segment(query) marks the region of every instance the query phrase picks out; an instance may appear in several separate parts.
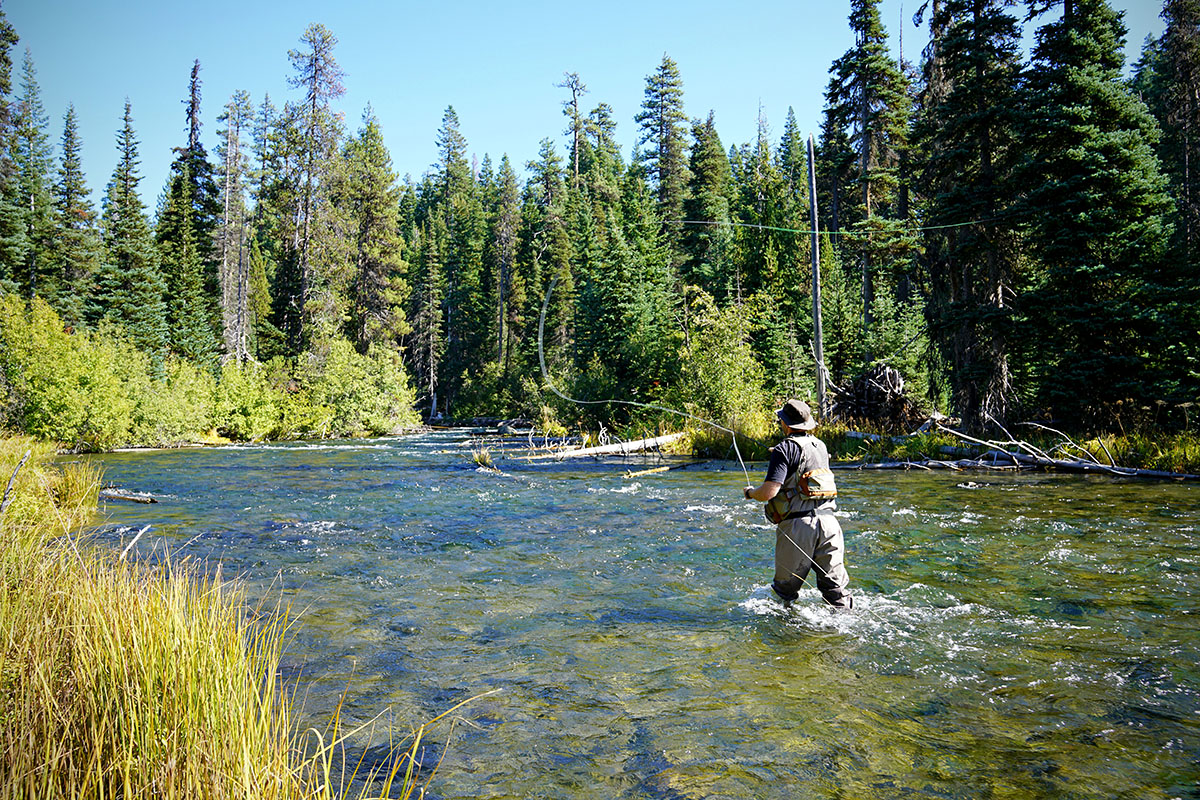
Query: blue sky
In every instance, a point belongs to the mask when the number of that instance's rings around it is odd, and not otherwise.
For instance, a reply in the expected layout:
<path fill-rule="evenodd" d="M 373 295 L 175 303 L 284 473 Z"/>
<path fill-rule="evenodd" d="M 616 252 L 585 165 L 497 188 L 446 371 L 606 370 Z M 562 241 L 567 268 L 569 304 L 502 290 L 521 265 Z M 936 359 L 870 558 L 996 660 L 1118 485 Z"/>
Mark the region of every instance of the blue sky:
<path fill-rule="evenodd" d="M 704 2 L 610 2 L 581 4 L 538 2 L 268 2 L 216 0 L 195 4 L 166 0 L 9 0 L 2 8 L 21 38 L 14 52 L 14 91 L 25 47 L 32 51 L 56 156 L 67 103 L 76 105 L 89 188 L 98 199 L 117 161 L 115 141 L 126 97 L 131 101 L 142 162 L 142 196 L 152 209 L 160 195 L 174 147 L 186 143 L 185 100 L 192 61 L 201 60 L 203 140 L 211 155 L 216 145 L 217 115 L 234 90 L 247 89 L 257 105 L 268 92 L 277 107 L 299 95 L 286 84 L 291 71 L 287 57 L 310 22 L 323 22 L 340 40 L 335 54 L 344 71 L 347 91 L 337 104 L 355 129 L 368 102 L 378 116 L 397 172 L 419 178 L 436 159 L 435 139 L 445 108 L 453 104 L 472 152 L 480 160 L 489 153 L 496 164 L 505 153 L 519 169 L 537 154 L 541 139 L 551 137 L 565 153 L 564 90 L 556 87 L 565 72 L 577 72 L 590 89 L 582 102 L 588 110 L 603 101 L 612 106 L 626 159 L 638 135 L 633 119 L 640 106 L 646 79 L 667 53 L 680 66 L 686 112 L 695 119 L 713 111 L 725 147 L 754 139 L 760 107 L 776 139 L 791 106 L 803 131 L 817 133 L 830 63 L 853 44 L 846 22 L 848 3 L 762 1 L 744 5 Z M 881 13 L 896 50 L 902 34 L 905 57 L 915 60 L 927 36 L 911 22 L 917 0 L 882 0 Z M 1161 3 L 1151 0 L 1117 0 L 1129 28 L 1127 61 L 1135 61 L 1146 33 L 1162 34 Z"/>

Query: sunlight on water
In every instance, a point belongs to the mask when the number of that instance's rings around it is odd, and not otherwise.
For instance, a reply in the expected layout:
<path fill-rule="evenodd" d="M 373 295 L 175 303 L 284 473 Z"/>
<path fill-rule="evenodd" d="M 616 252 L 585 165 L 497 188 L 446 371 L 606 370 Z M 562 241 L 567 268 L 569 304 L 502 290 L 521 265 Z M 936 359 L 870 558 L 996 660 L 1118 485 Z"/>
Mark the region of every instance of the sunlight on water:
<path fill-rule="evenodd" d="M 524 442 L 491 449 L 499 472 L 476 467 L 466 434 L 447 432 L 400 439 L 264 445 L 105 455 L 106 480 L 157 496 L 158 505 L 109 504 L 105 539 L 120 547 L 147 523 L 153 527 L 136 545 L 145 559 L 173 551 L 238 574 L 270 603 L 281 599 L 299 615 L 286 674 L 305 685 L 307 715 L 320 725 L 348 688 L 347 721 L 367 721 L 380 714 L 404 730 L 483 690 L 503 690 L 464 709 L 467 723 L 434 735 L 430 757 L 446 757 L 432 790 L 435 797 L 863 797 L 1196 798 L 1200 769 L 1200 486 L 1070 477 L 838 472 L 840 505 L 856 607 L 849 613 L 828 608 L 813 588 L 785 610 L 769 590 L 774 535 L 757 505 L 740 499 L 744 476 L 736 464 L 683 469 L 626 479 L 623 474 L 655 462 L 520 462 Z"/>

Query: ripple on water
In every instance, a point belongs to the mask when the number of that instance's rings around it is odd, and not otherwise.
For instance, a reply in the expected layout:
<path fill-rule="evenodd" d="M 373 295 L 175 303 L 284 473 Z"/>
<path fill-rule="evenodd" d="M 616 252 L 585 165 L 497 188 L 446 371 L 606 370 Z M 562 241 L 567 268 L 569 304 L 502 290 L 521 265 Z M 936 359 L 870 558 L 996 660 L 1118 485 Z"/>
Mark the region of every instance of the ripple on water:
<path fill-rule="evenodd" d="M 1200 608 L 1200 489 L 1180 485 L 1140 484 L 1132 507 L 1128 485 L 1071 476 L 1003 475 L 960 490 L 961 475 L 839 473 L 839 502 L 856 610 L 834 611 L 810 588 L 786 611 L 770 592 L 774 527 L 738 495 L 745 479 L 739 471 L 678 470 L 625 482 L 623 463 L 504 464 L 518 483 L 475 471 L 461 434 L 409 438 L 104 456 L 107 481 L 176 497 L 156 506 L 108 505 L 110 523 L 100 539 L 118 549 L 148 523 L 153 537 L 191 543 L 191 551 L 242 576 L 266 598 L 282 592 L 300 614 L 285 670 L 305 683 L 307 721 L 324 728 L 324 715 L 347 690 L 354 718 L 366 720 L 391 706 L 403 731 L 488 688 L 505 690 L 455 712 L 479 725 L 431 732 L 442 766 L 432 790 L 439 796 L 668 797 L 981 797 L 1167 797 L 1200 779 Z"/>

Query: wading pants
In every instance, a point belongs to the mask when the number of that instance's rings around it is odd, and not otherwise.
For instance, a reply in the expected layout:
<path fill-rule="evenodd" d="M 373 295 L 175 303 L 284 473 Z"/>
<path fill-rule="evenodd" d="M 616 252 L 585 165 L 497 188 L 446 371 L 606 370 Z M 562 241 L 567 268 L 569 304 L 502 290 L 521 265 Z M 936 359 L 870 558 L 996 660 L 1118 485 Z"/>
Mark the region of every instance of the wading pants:
<path fill-rule="evenodd" d="M 849 608 L 853 604 L 848 589 L 849 577 L 844 565 L 844 543 L 842 530 L 836 517 L 830 512 L 805 514 L 778 524 L 775 554 L 775 573 L 772 588 L 785 601 L 794 601 L 811 570 L 815 573 L 816 583 L 826 602 L 836 607 Z"/>

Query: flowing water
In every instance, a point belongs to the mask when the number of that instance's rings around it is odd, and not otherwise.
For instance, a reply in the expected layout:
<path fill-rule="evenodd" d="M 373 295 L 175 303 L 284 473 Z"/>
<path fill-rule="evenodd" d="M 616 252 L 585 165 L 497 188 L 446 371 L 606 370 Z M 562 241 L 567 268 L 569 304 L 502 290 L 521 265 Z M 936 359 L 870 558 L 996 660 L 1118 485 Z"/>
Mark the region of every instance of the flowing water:
<path fill-rule="evenodd" d="M 102 457 L 107 481 L 158 496 L 157 505 L 109 503 L 103 539 L 116 548 L 151 523 L 137 546 L 143 558 L 170 551 L 243 576 L 254 595 L 288 603 L 298 616 L 286 674 L 304 687 L 306 716 L 321 726 L 346 691 L 349 723 L 381 717 L 404 731 L 469 697 L 500 688 L 460 710 L 453 730 L 441 724 L 429 739 L 428 763 L 445 756 L 429 795 L 440 798 L 828 798 L 1200 798 L 1200 486 L 1058 475 L 839 471 L 841 516 L 857 609 L 841 614 L 824 607 L 814 589 L 786 612 L 770 596 L 773 530 L 740 491 L 746 480 L 736 462 L 626 478 L 643 462 L 497 460 L 501 473 L 478 470 L 465 449 L 467 433 L 447 432 L 395 439 L 113 454 Z M 383 751 L 379 734 L 362 746 L 369 762 Z"/>

